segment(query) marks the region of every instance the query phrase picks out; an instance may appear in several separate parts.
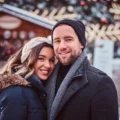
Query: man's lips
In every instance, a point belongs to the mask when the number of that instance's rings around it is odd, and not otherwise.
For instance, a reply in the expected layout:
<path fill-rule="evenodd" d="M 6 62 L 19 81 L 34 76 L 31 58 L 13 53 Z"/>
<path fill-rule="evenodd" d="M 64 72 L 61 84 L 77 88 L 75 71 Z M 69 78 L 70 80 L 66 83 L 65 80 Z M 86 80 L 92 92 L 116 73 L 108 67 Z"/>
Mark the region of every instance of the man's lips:
<path fill-rule="evenodd" d="M 59 55 L 66 55 L 70 53 L 71 52 L 62 52 L 64 53 L 59 53 Z"/>

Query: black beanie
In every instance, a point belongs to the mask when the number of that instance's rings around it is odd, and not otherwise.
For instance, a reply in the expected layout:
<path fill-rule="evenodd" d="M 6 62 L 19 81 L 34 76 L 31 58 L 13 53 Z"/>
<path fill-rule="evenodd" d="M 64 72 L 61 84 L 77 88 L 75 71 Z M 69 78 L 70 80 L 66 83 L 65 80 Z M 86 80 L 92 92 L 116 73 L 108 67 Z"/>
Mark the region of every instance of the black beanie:
<path fill-rule="evenodd" d="M 81 43 L 84 47 L 85 49 L 86 43 L 85 32 L 85 28 L 84 24 L 80 21 L 73 20 L 69 19 L 66 19 L 62 20 L 55 24 L 55 25 L 52 30 L 52 34 L 51 35 L 53 41 L 53 32 L 56 27 L 62 24 L 65 24 L 71 26 L 75 31 Z"/>

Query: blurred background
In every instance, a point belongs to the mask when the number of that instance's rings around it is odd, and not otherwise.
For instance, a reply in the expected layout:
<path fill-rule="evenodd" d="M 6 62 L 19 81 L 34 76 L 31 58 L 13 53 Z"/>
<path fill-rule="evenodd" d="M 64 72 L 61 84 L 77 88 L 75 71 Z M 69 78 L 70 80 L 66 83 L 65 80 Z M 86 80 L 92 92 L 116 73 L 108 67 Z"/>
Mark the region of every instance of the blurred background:
<path fill-rule="evenodd" d="M 89 60 L 93 65 L 107 73 L 113 80 L 116 86 L 118 93 L 119 105 L 120 103 L 120 0 L 0 0 L 0 67 L 2 67 L 11 55 L 17 51 L 20 48 L 28 41 L 32 38 L 38 36 L 44 36 L 50 38 L 52 28 L 57 21 L 67 18 L 81 20 L 84 24 L 86 28 L 87 47 L 86 49 Z"/>

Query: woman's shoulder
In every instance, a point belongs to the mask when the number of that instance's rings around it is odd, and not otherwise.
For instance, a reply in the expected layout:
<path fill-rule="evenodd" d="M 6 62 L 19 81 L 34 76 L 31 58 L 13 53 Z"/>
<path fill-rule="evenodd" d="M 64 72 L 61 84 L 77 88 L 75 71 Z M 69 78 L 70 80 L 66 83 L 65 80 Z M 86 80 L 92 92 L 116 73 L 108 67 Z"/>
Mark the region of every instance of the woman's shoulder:
<path fill-rule="evenodd" d="M 0 93 L 0 103 L 6 102 L 6 103 L 10 102 L 8 103 L 13 103 L 13 106 L 16 102 L 16 104 L 20 103 L 24 104 L 22 103 L 27 104 L 31 104 L 31 103 L 36 101 L 36 104 L 40 102 L 37 94 L 36 91 L 33 90 L 32 87 L 19 86 L 17 85 L 15 86 L 10 86 L 7 88 L 6 88 L 1 92 Z"/>
<path fill-rule="evenodd" d="M 13 98 L 14 97 L 19 98 L 24 96 L 25 93 L 26 95 L 29 94 L 35 94 L 35 92 L 32 87 L 24 86 L 16 85 L 12 85 L 4 89 L 0 92 L 0 97 L 3 96 L 3 95 L 11 98 L 12 97 Z"/>
<path fill-rule="evenodd" d="M 23 87 L 21 86 L 10 86 L 6 88 L 0 92 L 0 104 L 4 104 L 2 103 L 17 105 L 15 104 L 21 103 L 21 104 L 25 103 L 25 101 L 22 91 Z"/>

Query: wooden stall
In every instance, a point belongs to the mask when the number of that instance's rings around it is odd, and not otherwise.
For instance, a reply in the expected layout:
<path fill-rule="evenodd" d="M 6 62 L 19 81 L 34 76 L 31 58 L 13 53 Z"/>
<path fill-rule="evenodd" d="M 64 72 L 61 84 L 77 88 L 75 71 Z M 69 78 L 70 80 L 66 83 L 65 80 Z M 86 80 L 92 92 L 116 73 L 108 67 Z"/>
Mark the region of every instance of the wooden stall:
<path fill-rule="evenodd" d="M 48 37 L 50 35 L 53 24 L 51 22 L 44 18 L 40 17 L 38 18 L 37 16 L 33 15 L 30 14 L 25 11 L 13 7 L 7 6 L 2 5 L 1 7 L 0 5 L 0 66 L 2 66 L 9 57 L 16 51 L 21 47 L 28 41 L 32 38 L 35 37 L 39 36 Z"/>

